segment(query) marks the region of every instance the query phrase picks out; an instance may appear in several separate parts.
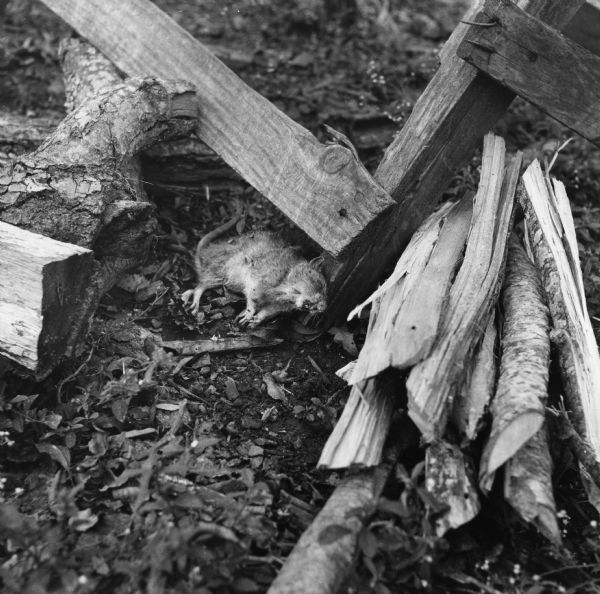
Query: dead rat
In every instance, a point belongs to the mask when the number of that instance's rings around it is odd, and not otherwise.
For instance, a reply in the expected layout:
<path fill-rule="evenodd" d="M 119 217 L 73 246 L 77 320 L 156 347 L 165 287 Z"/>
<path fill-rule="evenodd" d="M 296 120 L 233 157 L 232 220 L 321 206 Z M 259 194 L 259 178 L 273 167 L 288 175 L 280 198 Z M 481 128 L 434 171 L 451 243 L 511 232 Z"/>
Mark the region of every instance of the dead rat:
<path fill-rule="evenodd" d="M 326 310 L 327 282 L 316 263 L 307 261 L 298 254 L 296 249 L 286 243 L 275 233 L 262 231 L 242 235 L 230 240 L 213 241 L 235 225 L 240 217 L 238 216 L 204 236 L 199 242 L 195 254 L 194 262 L 198 278 L 196 288 L 183 292 L 182 299 L 187 304 L 191 297 L 191 312 L 198 313 L 201 296 L 205 290 L 224 285 L 232 291 L 243 294 L 246 299 L 246 308 L 237 318 L 241 325 L 253 327 L 280 314 L 298 310 L 316 313 Z"/>

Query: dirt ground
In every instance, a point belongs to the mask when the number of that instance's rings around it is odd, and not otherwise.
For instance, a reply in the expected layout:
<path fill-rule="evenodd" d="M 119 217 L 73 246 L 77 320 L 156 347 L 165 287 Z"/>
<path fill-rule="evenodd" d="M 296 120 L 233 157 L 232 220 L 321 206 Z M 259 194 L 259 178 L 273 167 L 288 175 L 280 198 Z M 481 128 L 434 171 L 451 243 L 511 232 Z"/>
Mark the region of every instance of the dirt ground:
<path fill-rule="evenodd" d="M 201 190 L 176 183 L 147 191 L 156 203 L 161 230 L 147 264 L 102 298 L 83 357 L 59 368 L 39 384 L 8 368 L 0 370 L 0 591 L 21 593 L 150 592 L 242 593 L 265 592 L 288 553 L 343 475 L 315 469 L 320 452 L 349 394 L 334 372 L 351 360 L 364 339 L 365 320 L 320 334 L 292 319 L 271 325 L 262 335 L 284 340 L 277 347 L 189 357 L 148 346 L 135 328 L 143 327 L 171 341 L 244 336 L 234 321 L 243 304 L 236 296 L 215 290 L 204 302 L 198 320 L 181 308 L 177 296 L 194 283 L 190 252 L 202 235 L 228 219 L 239 200 L 247 206 L 245 229 L 274 229 L 302 247 L 308 256 L 317 255 L 316 247 L 255 191 L 236 180 L 225 168 L 219 179 L 210 179 Z M 326 124 L 348 135 L 371 171 L 437 67 L 437 52 L 462 14 L 450 0 L 371 0 L 364 15 L 344 11 L 342 1 L 329 15 L 313 8 L 320 3 L 296 0 L 156 0 L 157 4 L 189 32 L 213 48 L 241 78 L 325 142 Z M 387 486 L 379 509 L 360 537 L 360 557 L 344 591 L 349 593 L 428 592 L 600 593 L 600 535 L 598 517 L 578 482 L 576 464 L 558 439 L 553 444 L 556 497 L 565 545 L 556 548 L 519 520 L 495 493 L 486 501 L 482 514 L 467 526 L 438 538 L 431 527 L 437 510 L 422 488 L 422 449 L 408 448 Z M 63 113 L 64 90 L 57 58 L 57 43 L 70 29 L 37 2 L 13 0 L 0 21 L 0 108 L 33 117 Z M 600 151 L 577 137 L 559 155 L 553 172 L 567 184 L 576 224 L 589 307 L 597 337 L 600 332 Z M 511 150 L 522 149 L 528 158 L 550 156 L 571 133 L 520 100 L 496 127 Z M 459 195 L 477 183 L 477 154 L 472 163 L 457 175 L 446 197 Z"/>

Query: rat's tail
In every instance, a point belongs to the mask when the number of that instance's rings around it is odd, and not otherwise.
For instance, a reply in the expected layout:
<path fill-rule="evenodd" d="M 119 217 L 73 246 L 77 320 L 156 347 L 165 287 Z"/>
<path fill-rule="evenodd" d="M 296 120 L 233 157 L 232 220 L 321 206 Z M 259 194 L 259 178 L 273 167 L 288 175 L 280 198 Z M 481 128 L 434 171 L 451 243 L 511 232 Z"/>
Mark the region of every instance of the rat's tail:
<path fill-rule="evenodd" d="M 238 205 L 237 211 L 231 219 L 203 236 L 199 241 L 196 250 L 196 255 L 198 256 L 203 248 L 235 226 L 241 218 L 245 216 L 245 210 L 243 205 Z"/>

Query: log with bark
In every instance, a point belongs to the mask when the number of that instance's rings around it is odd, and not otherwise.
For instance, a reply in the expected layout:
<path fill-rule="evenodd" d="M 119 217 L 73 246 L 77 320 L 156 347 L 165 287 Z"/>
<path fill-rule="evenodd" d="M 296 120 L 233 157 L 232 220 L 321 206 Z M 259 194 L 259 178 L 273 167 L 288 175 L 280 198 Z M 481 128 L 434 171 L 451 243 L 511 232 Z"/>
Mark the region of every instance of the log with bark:
<path fill-rule="evenodd" d="M 159 142 L 141 153 L 142 171 L 141 177 L 145 188 L 149 193 L 172 193 L 183 190 L 205 196 L 207 191 L 224 188 L 242 188 L 247 187 L 241 177 L 204 143 L 198 139 L 192 137 L 178 140 Z M 30 117 L 8 112 L 0 112 L 0 168 L 7 166 L 15 157 L 34 150 L 54 131 L 63 118 L 61 114 L 52 113 L 42 116 Z"/>
<path fill-rule="evenodd" d="M 583 440 L 588 440 L 596 460 L 600 462 L 600 355 L 587 309 L 574 225 L 567 195 L 563 184 L 543 172 L 537 159 L 528 167 L 523 177 L 524 191 L 519 195 L 525 214 L 527 236 L 530 250 L 540 271 L 552 321 L 551 339 L 556 347 L 566 399 L 573 424 Z"/>
<path fill-rule="evenodd" d="M 502 297 L 504 319 L 502 335 L 502 351 L 498 384 L 491 411 L 493 419 L 491 433 L 484 448 L 480 464 L 480 485 L 485 492 L 490 491 L 495 472 L 508 460 L 531 438 L 539 431 L 544 423 L 547 396 L 550 358 L 549 317 L 537 271 L 514 235 L 509 246 L 507 268 Z"/>
<path fill-rule="evenodd" d="M 526 522 L 533 524 L 545 536 L 551 541 L 557 544 L 561 543 L 561 537 L 556 514 L 556 505 L 552 489 L 552 462 L 548 445 L 547 426 L 545 422 L 536 433 L 522 446 L 506 464 L 505 469 L 504 496 L 506 500 Z"/>
<path fill-rule="evenodd" d="M 338 256 L 348 250 L 350 245 L 367 234 L 374 215 L 384 212 L 394 204 L 389 195 L 372 179 L 349 143 L 338 136 L 339 143 L 325 145 L 249 87 L 211 53 L 149 0 L 88 0 L 84 3 L 73 0 L 43 0 L 45 4 L 97 47 L 121 70 L 131 76 L 177 77 L 195 84 L 202 107 L 196 129 L 197 135 L 313 239 L 333 256 Z"/>
<path fill-rule="evenodd" d="M 447 511 L 439 515 L 435 521 L 435 528 L 437 536 L 442 536 L 450 529 L 458 528 L 473 519 L 479 512 L 481 506 L 475 484 L 472 466 L 458 446 L 439 440 L 429 445 L 426 454 L 425 479 L 425 487 L 435 498 L 441 504 L 447 506 Z"/>
<path fill-rule="evenodd" d="M 142 262 L 152 239 L 156 225 L 152 205 L 146 201 L 141 187 L 139 153 L 160 140 L 183 137 L 194 129 L 199 111 L 194 88 L 188 83 L 159 81 L 155 79 L 136 79 L 120 82 L 113 67 L 105 58 L 85 44 L 71 40 L 61 51 L 65 71 L 66 89 L 71 104 L 78 104 L 43 143 L 32 153 L 21 155 L 0 171 L 0 220 L 53 239 L 93 250 L 95 258 L 85 295 L 72 303 L 69 340 L 61 346 L 63 352 L 56 351 L 57 364 L 64 356 L 78 354 L 101 295 L 116 282 L 122 272 Z M 79 286 L 81 279 L 59 287 L 65 295 Z M 35 351 L 39 347 L 34 343 L 29 347 Z M 98 82 L 112 83 L 103 88 Z"/>
<path fill-rule="evenodd" d="M 352 568 L 358 550 L 357 540 L 364 523 L 374 511 L 379 497 L 392 468 L 391 464 L 385 463 L 380 466 L 347 476 L 336 488 L 313 522 L 300 538 L 269 589 L 267 594 L 336 594 Z"/>

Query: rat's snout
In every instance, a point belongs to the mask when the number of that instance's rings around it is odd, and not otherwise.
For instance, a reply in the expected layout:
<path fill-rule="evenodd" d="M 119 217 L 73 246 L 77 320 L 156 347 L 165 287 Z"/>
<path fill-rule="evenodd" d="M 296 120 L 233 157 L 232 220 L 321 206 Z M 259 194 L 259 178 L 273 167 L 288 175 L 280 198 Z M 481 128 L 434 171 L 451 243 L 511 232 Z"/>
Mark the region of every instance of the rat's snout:
<path fill-rule="evenodd" d="M 322 313 L 325 312 L 327 306 L 325 301 L 319 301 L 313 306 L 312 310 L 318 313 Z"/>

